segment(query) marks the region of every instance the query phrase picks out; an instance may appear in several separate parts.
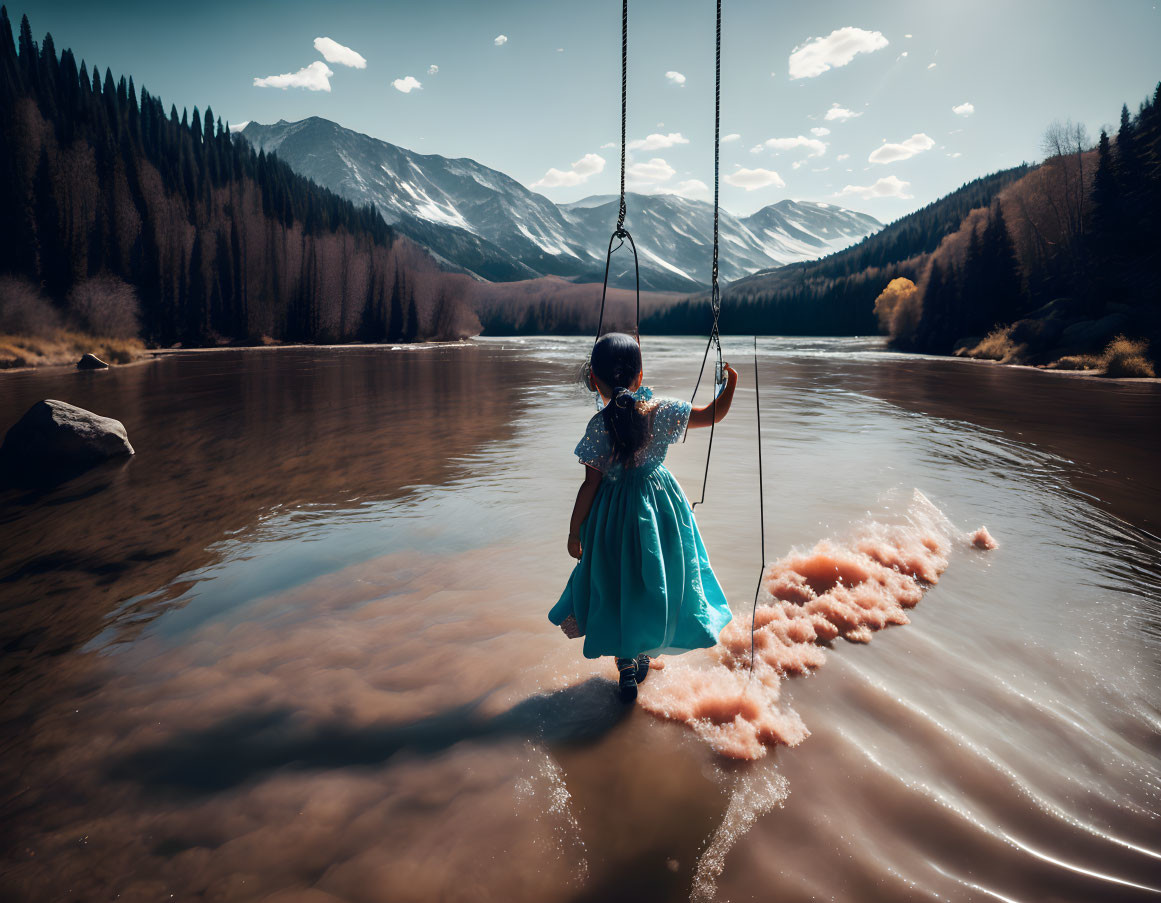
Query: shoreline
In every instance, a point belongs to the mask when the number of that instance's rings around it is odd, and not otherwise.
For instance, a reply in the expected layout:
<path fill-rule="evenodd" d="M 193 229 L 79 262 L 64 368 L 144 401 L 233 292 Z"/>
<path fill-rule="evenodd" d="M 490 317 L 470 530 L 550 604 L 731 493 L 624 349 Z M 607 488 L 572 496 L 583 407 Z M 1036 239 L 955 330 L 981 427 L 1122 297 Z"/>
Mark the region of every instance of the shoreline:
<path fill-rule="evenodd" d="M 258 345 L 239 345 L 203 346 L 180 348 L 146 348 L 134 360 L 123 363 L 110 363 L 107 369 L 111 370 L 146 364 L 166 356 L 181 354 L 202 354 L 219 352 L 242 351 L 248 352 L 293 349 L 351 349 L 355 350 L 370 349 L 404 350 L 412 348 L 453 345 L 465 345 L 471 343 L 471 338 L 459 339 L 435 340 L 402 343 L 337 343 L 327 344 L 297 343 Z M 65 363 L 45 363 L 18 367 L 0 368 L 0 380 L 6 374 L 63 370 L 77 370 L 76 361 Z M 105 368 L 101 368 L 82 372 L 104 372 Z"/>
<path fill-rule="evenodd" d="M 974 358 L 950 355 L 915 355 L 926 358 L 996 366 L 1051 375 L 1093 380 L 1104 383 L 1161 384 L 1161 377 L 1106 377 L 1101 370 L 1073 370 L 1060 368 L 1055 369 L 1027 364 L 1005 363 L 995 360 L 983 358 Z M 909 352 L 895 352 L 907 354 Z"/>
<path fill-rule="evenodd" d="M 110 363 L 109 369 L 137 366 L 171 355 L 184 354 L 202 354 L 233 351 L 254 352 L 295 349 L 354 350 L 378 349 L 403 351 L 412 348 L 471 345 L 481 336 L 472 336 L 467 338 L 432 340 L 403 343 L 297 343 L 250 345 L 203 346 L 183 348 L 146 348 L 137 359 L 126 363 Z M 889 351 L 894 355 L 901 355 L 918 360 L 943 361 L 1000 367 L 1078 379 L 1094 380 L 1104 383 L 1161 384 L 1161 377 L 1105 377 L 1103 371 L 1055 369 L 1026 364 L 1006 363 L 996 360 L 950 355 L 937 355 L 911 352 Z M 43 364 L 0 369 L 0 380 L 6 374 L 67 369 L 76 369 L 75 363 Z M 762 338 L 867 338 L 864 336 L 806 336 L 761 336 Z M 551 336 L 521 336 L 486 336 L 490 339 L 523 338 L 546 338 Z"/>

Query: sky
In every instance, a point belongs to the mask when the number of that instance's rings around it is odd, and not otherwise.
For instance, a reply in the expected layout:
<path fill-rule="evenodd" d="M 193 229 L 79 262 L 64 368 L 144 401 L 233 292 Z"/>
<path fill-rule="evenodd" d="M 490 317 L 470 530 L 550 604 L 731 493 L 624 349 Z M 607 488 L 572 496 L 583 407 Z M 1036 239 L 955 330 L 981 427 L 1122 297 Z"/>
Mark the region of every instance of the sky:
<path fill-rule="evenodd" d="M 741 216 L 786 198 L 839 204 L 891 222 L 983 174 L 1042 157 L 1039 138 L 1054 119 L 1072 118 L 1096 134 L 1117 122 L 1122 102 L 1134 110 L 1161 79 L 1161 14 L 1158 0 L 821 0 L 809 3 L 727 0 L 723 2 L 721 204 Z M 70 46 L 79 57 L 133 78 L 169 105 L 206 108 L 233 124 L 319 117 L 418 152 L 476 159 L 563 203 L 618 191 L 620 112 L 620 1 L 612 0 L 509 2 L 329 2 L 210 0 L 194 3 L 47 0 L 7 5 L 14 25 L 27 13 L 36 41 L 50 31 L 59 50 Z M 713 198 L 714 3 L 709 0 L 631 0 L 629 43 L 629 183 L 631 190 Z"/>

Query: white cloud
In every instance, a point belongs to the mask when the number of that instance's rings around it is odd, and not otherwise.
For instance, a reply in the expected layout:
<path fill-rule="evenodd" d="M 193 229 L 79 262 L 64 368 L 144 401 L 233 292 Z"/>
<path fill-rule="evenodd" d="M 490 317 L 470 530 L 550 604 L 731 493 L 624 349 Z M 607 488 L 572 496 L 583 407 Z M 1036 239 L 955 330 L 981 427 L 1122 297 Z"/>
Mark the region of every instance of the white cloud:
<path fill-rule="evenodd" d="M 438 74 L 439 70 L 439 66 L 435 64 L 431 64 L 427 70 L 427 75 L 434 75 Z"/>
<path fill-rule="evenodd" d="M 736 187 L 741 187 L 748 191 L 774 186 L 780 188 L 785 187 L 785 182 L 776 171 L 760 168 L 754 169 L 740 168 L 734 172 L 723 177 L 725 182 Z"/>
<path fill-rule="evenodd" d="M 838 154 L 836 160 L 841 161 L 848 159 L 851 155 L 848 153 Z"/>
<path fill-rule="evenodd" d="M 508 42 L 508 38 L 505 34 L 500 34 L 494 38 L 493 44 L 498 47 L 502 46 Z"/>
<path fill-rule="evenodd" d="M 935 145 L 934 139 L 923 133 L 917 133 L 900 143 L 885 143 L 873 151 L 868 158 L 869 163 L 885 164 L 907 159 L 929 149 Z"/>
<path fill-rule="evenodd" d="M 824 142 L 816 138 L 810 138 L 800 135 L 795 137 L 777 138 L 767 139 L 761 147 L 776 151 L 785 151 L 803 148 L 810 150 L 810 156 L 820 156 L 825 154 L 827 146 Z"/>
<path fill-rule="evenodd" d="M 823 137 L 830 134 L 831 129 L 824 127 L 814 127 L 810 129 L 811 133 L 817 137 Z"/>
<path fill-rule="evenodd" d="M 631 181 L 641 184 L 647 184 L 665 182 L 677 172 L 664 159 L 655 157 L 646 162 L 634 163 L 627 167 L 627 176 Z"/>
<path fill-rule="evenodd" d="M 971 116 L 975 111 L 974 105 L 968 101 L 952 107 L 952 112 L 957 115 L 963 117 Z"/>
<path fill-rule="evenodd" d="M 406 94 L 414 90 L 421 89 L 423 84 L 413 76 L 408 75 L 403 78 L 397 78 L 392 83 L 396 90 Z"/>
<path fill-rule="evenodd" d="M 295 72 L 258 78 L 254 78 L 253 85 L 257 87 L 268 87 L 279 88 L 284 90 L 291 87 L 302 88 L 313 91 L 324 91 L 329 92 L 331 88 L 329 80 L 334 74 L 322 61 L 315 61 L 308 66 Z"/>
<path fill-rule="evenodd" d="M 962 152 L 953 152 L 946 155 L 950 158 L 958 158 L 962 156 Z"/>
<path fill-rule="evenodd" d="M 928 71 L 929 70 L 936 68 L 937 65 L 934 61 L 927 66 Z"/>
<path fill-rule="evenodd" d="M 788 59 L 790 79 L 815 77 L 831 69 L 848 65 L 857 54 L 873 52 L 889 45 L 887 39 L 878 31 L 868 31 L 854 27 L 845 27 L 833 31 L 826 38 L 813 38 L 795 48 Z"/>
<path fill-rule="evenodd" d="M 846 185 L 836 196 L 841 197 L 855 196 L 867 200 L 882 198 L 892 198 L 909 199 L 913 197 L 908 192 L 911 184 L 892 175 L 880 179 L 868 186 Z"/>
<path fill-rule="evenodd" d="M 332 63 L 354 68 L 362 69 L 366 67 L 366 58 L 350 48 L 340 44 L 329 37 L 315 37 L 313 45 L 326 61 Z"/>
<path fill-rule="evenodd" d="M 854 112 L 842 106 L 837 102 L 832 104 L 831 108 L 827 110 L 824 116 L 824 120 L 829 121 L 844 121 L 864 115 L 860 112 Z"/>
<path fill-rule="evenodd" d="M 630 141 L 627 146 L 629 151 L 638 150 L 650 151 L 668 148 L 678 145 L 688 144 L 689 140 L 680 133 L 674 133 L 664 134 L 655 133 L 649 135 L 644 139 L 638 139 Z"/>
<path fill-rule="evenodd" d="M 797 160 L 792 163 L 792 168 L 796 170 L 803 166 L 805 162 L 804 160 Z"/>
<path fill-rule="evenodd" d="M 600 146 L 601 149 L 615 148 L 618 146 L 616 142 L 608 142 Z"/>
<path fill-rule="evenodd" d="M 588 153 L 578 160 L 571 164 L 570 168 L 564 171 L 551 167 L 541 179 L 533 183 L 531 187 L 566 187 L 578 185 L 586 181 L 589 177 L 602 171 L 606 163 L 605 159 L 598 154 Z"/>
<path fill-rule="evenodd" d="M 675 185 L 662 189 L 663 193 L 673 194 L 688 198 L 706 199 L 710 196 L 709 188 L 703 181 L 696 179 L 690 179 L 679 182 Z"/>
<path fill-rule="evenodd" d="M 904 36 L 906 39 L 910 39 L 914 36 L 911 34 L 906 34 Z"/>
<path fill-rule="evenodd" d="M 672 83 L 683 87 L 686 81 L 686 76 L 678 71 L 670 70 L 665 73 L 665 78 L 669 80 Z"/>
<path fill-rule="evenodd" d="M 740 140 L 741 136 L 737 133 L 731 133 L 724 136 L 720 139 L 721 143 L 731 143 Z"/>

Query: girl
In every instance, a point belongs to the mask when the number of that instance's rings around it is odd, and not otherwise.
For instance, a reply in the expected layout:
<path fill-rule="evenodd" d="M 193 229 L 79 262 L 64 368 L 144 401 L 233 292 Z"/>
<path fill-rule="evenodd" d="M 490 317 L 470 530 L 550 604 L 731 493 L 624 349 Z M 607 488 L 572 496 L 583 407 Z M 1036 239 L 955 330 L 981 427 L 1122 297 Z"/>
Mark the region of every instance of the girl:
<path fill-rule="evenodd" d="M 607 404 L 591 420 L 575 452 L 586 471 L 573 508 L 567 545 L 569 555 L 579 560 L 561 597 L 548 616 L 571 638 L 585 636 L 583 654 L 590 659 L 612 654 L 616 659 L 622 700 L 635 701 L 638 685 L 648 675 L 650 656 L 713 646 L 732 614 L 711 566 L 687 498 L 663 463 L 669 445 L 679 440 L 687 428 L 708 427 L 728 414 L 739 374 L 726 364 L 727 382 L 716 403 L 695 409 L 682 400 L 654 399 L 651 390 L 642 386 L 642 356 L 637 341 L 624 333 L 609 333 L 597 340 L 590 359 L 590 382 Z"/>

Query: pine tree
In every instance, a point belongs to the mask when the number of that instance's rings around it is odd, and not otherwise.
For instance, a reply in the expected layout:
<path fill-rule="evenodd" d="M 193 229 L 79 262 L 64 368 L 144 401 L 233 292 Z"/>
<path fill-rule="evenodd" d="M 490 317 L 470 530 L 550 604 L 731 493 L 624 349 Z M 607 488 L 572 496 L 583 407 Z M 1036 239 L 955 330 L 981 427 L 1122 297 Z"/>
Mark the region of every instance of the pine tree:
<path fill-rule="evenodd" d="M 19 58 L 24 84 L 34 89 L 36 84 L 38 71 L 37 63 L 38 59 L 38 52 L 36 44 L 33 39 L 31 29 L 27 15 L 23 15 L 21 22 L 18 47 Z"/>
<path fill-rule="evenodd" d="M 985 323 L 991 319 L 990 302 L 987 296 L 987 262 L 984 255 L 979 227 L 975 226 L 972 230 L 962 274 L 961 304 L 957 305 L 957 309 L 949 312 L 949 328 L 958 334 L 952 338 L 961 337 L 980 332 Z"/>
<path fill-rule="evenodd" d="M 190 258 L 186 300 L 186 324 L 183 339 L 184 343 L 201 344 L 206 337 L 205 318 L 208 309 L 208 297 L 203 250 L 202 236 L 199 230 L 195 236 Z"/>
<path fill-rule="evenodd" d="M 119 116 L 116 86 L 113 79 L 111 69 L 106 67 L 102 93 L 107 116 L 107 124 L 110 132 L 116 133 Z"/>
<path fill-rule="evenodd" d="M 60 213 L 47 148 L 42 147 L 33 187 L 33 196 L 39 278 L 47 294 L 62 303 L 69 287 L 70 265 L 63 245 Z"/>
<path fill-rule="evenodd" d="M 408 307 L 407 324 L 404 331 L 404 340 L 408 342 L 412 342 L 420 339 L 417 304 L 413 293 L 408 300 Z"/>
<path fill-rule="evenodd" d="M 0 109 L 7 110 L 11 109 L 11 100 L 19 94 L 21 87 L 21 77 L 11 25 L 5 5 L 0 7 Z"/>
<path fill-rule="evenodd" d="M 920 319 L 913 337 L 909 341 L 904 339 L 904 346 L 914 350 L 938 352 L 949 350 L 950 344 L 948 322 L 949 316 L 947 290 L 947 286 L 942 268 L 937 260 L 932 260 L 930 267 L 928 277 L 923 293 Z"/>
<path fill-rule="evenodd" d="M 403 315 L 404 297 L 406 288 L 402 267 L 396 266 L 392 291 L 389 303 L 390 309 L 386 333 L 386 341 L 391 342 L 400 341 L 403 337 Z"/>
<path fill-rule="evenodd" d="M 1024 296 L 1019 262 L 1000 203 L 996 201 L 993 205 L 982 242 L 984 255 L 987 262 L 986 279 L 986 291 L 990 301 L 989 322 L 985 322 L 983 331 L 988 331 L 995 326 L 1009 324 L 1027 312 L 1027 302 Z"/>
<path fill-rule="evenodd" d="M 1113 270 L 1116 266 L 1118 235 L 1122 226 L 1123 212 L 1109 137 L 1106 131 L 1102 129 L 1098 149 L 1098 164 L 1094 177 L 1088 234 L 1091 258 L 1101 279 L 1114 276 Z"/>

